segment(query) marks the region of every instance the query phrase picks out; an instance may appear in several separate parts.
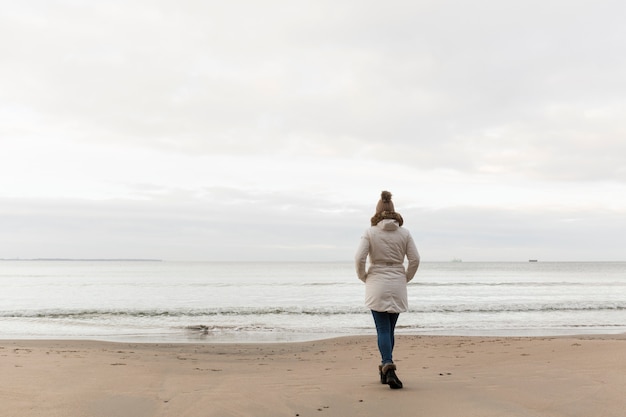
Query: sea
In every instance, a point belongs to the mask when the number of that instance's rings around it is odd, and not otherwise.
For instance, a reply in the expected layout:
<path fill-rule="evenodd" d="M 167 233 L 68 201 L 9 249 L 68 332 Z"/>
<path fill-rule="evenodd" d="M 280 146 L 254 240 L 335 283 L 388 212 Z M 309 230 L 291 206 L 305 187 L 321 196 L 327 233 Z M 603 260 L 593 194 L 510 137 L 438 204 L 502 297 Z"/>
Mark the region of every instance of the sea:
<path fill-rule="evenodd" d="M 232 342 L 282 342 L 315 340 L 341 336 L 375 334 L 371 313 L 364 306 L 364 284 L 356 278 L 353 262 L 300 262 L 284 263 L 262 262 L 210 262 L 47 260 L 2 260 L 0 266 L 0 339 L 84 339 L 126 342 L 217 343 Z M 457 262 L 422 262 L 416 276 L 408 285 L 410 310 L 400 315 L 396 334 L 429 335 L 536 336 L 626 333 L 626 262 Z"/>

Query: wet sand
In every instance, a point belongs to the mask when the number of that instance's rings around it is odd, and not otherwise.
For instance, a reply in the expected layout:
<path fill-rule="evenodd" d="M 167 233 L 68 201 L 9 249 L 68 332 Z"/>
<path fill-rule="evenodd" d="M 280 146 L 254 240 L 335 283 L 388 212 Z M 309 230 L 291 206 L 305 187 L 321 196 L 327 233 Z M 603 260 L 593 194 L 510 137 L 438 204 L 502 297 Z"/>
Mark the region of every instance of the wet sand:
<path fill-rule="evenodd" d="M 626 408 L 626 335 L 568 337 L 478 337 L 398 336 L 394 355 L 404 389 L 392 390 L 378 380 L 379 357 L 373 336 L 348 337 L 308 342 L 268 344 L 157 344 L 115 343 L 91 341 L 0 340 L 0 402 L 3 415 L 14 417 L 39 416 L 58 417 L 237 416 L 273 417 L 282 416 L 429 416 L 471 417 L 536 416 L 624 417 Z"/>

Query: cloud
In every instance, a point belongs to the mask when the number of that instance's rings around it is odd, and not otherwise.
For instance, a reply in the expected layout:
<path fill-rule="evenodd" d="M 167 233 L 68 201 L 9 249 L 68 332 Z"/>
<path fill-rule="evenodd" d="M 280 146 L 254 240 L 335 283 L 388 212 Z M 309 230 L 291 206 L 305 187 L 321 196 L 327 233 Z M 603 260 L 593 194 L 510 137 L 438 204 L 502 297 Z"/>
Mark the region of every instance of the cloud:
<path fill-rule="evenodd" d="M 572 218 L 590 218 L 583 213 L 623 213 L 625 204 L 626 152 L 624 140 L 626 29 L 621 20 L 626 5 L 616 1 L 443 1 L 339 2 L 238 1 L 230 2 L 176 1 L 91 2 L 27 0 L 6 5 L 0 20 L 0 197 L 37 212 L 20 224 L 66 225 L 75 242 L 83 235 L 73 228 L 71 206 L 85 204 L 85 225 L 91 217 L 111 226 L 96 230 L 110 248 L 135 245 L 138 251 L 167 257 L 166 244 L 147 237 L 156 229 L 165 237 L 187 229 L 175 257 L 192 254 L 205 258 L 199 249 L 215 231 L 227 245 L 213 249 L 215 255 L 232 256 L 229 247 L 242 249 L 236 236 L 250 243 L 251 253 L 270 257 L 288 247 L 323 258 L 353 243 L 335 233 L 358 234 L 357 226 L 344 226 L 347 216 L 365 223 L 381 189 L 391 189 L 407 209 L 431 210 L 439 216 L 473 212 L 473 221 L 489 226 L 491 214 L 525 209 L 527 216 L 573 210 Z M 202 217 L 214 207 L 237 216 L 235 238 Z M 158 220 L 134 215 L 155 206 Z M 271 220 L 271 213 L 279 214 L 287 229 Z M 125 209 L 137 228 L 124 224 Z M 613 237 L 608 223 L 597 226 Z M 54 217 L 39 209 L 51 206 Z M 58 236 L 64 228 L 49 226 Z M 263 247 L 261 237 L 273 236 Z"/>
<path fill-rule="evenodd" d="M 604 261 L 619 260 L 623 258 L 620 251 L 624 244 L 624 233 L 626 226 L 622 212 L 608 209 L 600 210 L 595 209 L 591 210 L 564 207 L 549 209 L 535 209 L 467 207 L 455 207 L 437 210 L 409 210 L 404 217 L 412 220 L 406 227 L 413 228 L 416 241 L 422 249 L 422 257 L 426 259 L 447 260 L 458 258 L 468 261 L 497 260 L 514 260 L 521 261 L 538 258 L 545 261 Z"/>
<path fill-rule="evenodd" d="M 269 194 L 265 195 L 242 195 L 235 190 L 211 190 L 211 198 L 201 201 L 185 198 L 175 200 L 86 202 L 81 200 L 59 202 L 42 200 L 3 200 L 0 225 L 4 236 L 0 243 L 0 257 L 123 258 L 161 258 L 167 260 L 236 261 L 285 261 L 351 261 L 362 232 L 368 227 L 374 204 L 365 204 L 361 207 L 327 206 L 325 202 L 312 197 Z M 523 261 L 537 258 L 547 261 L 606 261 L 622 259 L 626 227 L 622 211 L 556 208 L 548 210 L 542 209 L 466 207 L 457 207 L 437 209 L 403 207 L 405 226 L 412 232 L 424 261 L 447 261 L 457 257 L 467 261 Z"/>

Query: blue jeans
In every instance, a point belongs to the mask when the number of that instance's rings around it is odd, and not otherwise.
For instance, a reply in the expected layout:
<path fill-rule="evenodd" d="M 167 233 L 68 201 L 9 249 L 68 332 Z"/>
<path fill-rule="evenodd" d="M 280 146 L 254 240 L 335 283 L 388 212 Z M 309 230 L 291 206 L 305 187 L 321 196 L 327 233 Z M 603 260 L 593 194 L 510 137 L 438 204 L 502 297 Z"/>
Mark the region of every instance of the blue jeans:
<path fill-rule="evenodd" d="M 395 327 L 400 313 L 390 313 L 371 310 L 376 325 L 378 346 L 382 359 L 382 364 L 393 363 L 392 354 L 395 340 L 394 335 Z"/>

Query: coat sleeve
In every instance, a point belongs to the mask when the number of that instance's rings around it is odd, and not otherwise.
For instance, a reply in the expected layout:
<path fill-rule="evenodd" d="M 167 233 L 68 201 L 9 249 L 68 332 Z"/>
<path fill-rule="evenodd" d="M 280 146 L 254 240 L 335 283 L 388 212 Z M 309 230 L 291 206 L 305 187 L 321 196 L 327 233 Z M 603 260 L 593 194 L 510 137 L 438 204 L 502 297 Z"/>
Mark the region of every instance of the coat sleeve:
<path fill-rule="evenodd" d="M 407 282 L 411 281 L 416 273 L 419 266 L 420 260 L 420 256 L 414 241 L 412 237 L 409 232 L 407 243 L 406 252 L 406 256 L 408 260 L 408 265 L 406 271 L 406 280 Z"/>
<path fill-rule="evenodd" d="M 361 281 L 365 282 L 367 278 L 366 263 L 367 257 L 369 253 L 369 234 L 367 230 L 361 238 L 357 251 L 355 255 L 355 262 L 356 272 L 358 277 Z"/>

